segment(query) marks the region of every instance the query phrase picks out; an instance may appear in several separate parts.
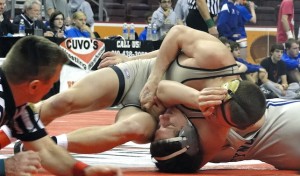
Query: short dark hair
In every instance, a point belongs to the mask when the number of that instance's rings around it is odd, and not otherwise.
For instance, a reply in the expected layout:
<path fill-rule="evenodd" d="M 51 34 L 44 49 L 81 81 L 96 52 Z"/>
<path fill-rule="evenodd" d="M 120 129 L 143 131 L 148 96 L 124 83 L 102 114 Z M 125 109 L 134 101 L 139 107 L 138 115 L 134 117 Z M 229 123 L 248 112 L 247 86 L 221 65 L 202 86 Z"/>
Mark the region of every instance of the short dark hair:
<path fill-rule="evenodd" d="M 60 11 L 54 11 L 50 16 L 49 21 L 49 25 L 51 29 L 54 29 L 55 28 L 54 23 L 56 16 L 61 15 L 63 16 L 63 20 L 64 18 L 64 14 Z"/>
<path fill-rule="evenodd" d="M 260 89 L 257 85 L 249 81 L 245 80 L 241 81 L 238 88 L 234 94 L 233 98 L 229 101 L 230 107 L 231 119 L 233 123 L 241 129 L 244 129 L 254 124 L 264 115 L 266 108 L 266 100 L 264 95 Z"/>
<path fill-rule="evenodd" d="M 53 75 L 56 71 L 58 66 L 65 64 L 68 60 L 66 53 L 55 43 L 44 37 L 31 35 L 33 36 L 27 36 L 20 39 L 15 43 L 8 53 L 2 65 L 2 69 L 6 76 L 12 83 L 17 84 L 36 79 L 44 81 L 48 81 Z"/>
<path fill-rule="evenodd" d="M 234 49 L 239 48 L 240 48 L 240 47 L 239 43 L 238 43 L 234 41 L 230 41 L 229 44 L 230 44 L 231 52 L 235 51 L 234 50 Z"/>
<path fill-rule="evenodd" d="M 270 51 L 270 53 L 273 53 L 276 49 L 280 50 L 284 50 L 284 48 L 283 44 L 277 43 L 276 43 L 272 45 Z"/>

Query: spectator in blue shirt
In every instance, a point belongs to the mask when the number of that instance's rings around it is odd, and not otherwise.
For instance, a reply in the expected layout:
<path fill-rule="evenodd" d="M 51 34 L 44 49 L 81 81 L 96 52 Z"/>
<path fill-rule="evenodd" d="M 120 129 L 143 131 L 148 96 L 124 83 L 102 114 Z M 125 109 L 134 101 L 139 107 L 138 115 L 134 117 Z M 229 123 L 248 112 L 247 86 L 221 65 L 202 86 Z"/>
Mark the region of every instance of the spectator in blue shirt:
<path fill-rule="evenodd" d="M 242 39 L 238 40 L 238 41 L 240 45 L 241 53 L 242 58 L 247 58 L 247 36 L 245 28 L 245 23 L 246 25 L 249 21 L 250 22 L 254 24 L 256 23 L 256 18 L 255 5 L 252 1 L 248 1 L 247 6 L 245 6 L 244 1 L 245 0 L 237 0 L 235 3 L 236 6 L 240 13 L 239 12 L 240 20 L 240 25 L 238 29 L 239 32 L 241 36 L 239 37 Z"/>
<path fill-rule="evenodd" d="M 240 57 L 240 48 L 239 43 L 232 41 L 231 40 L 230 45 L 231 51 L 236 61 L 246 66 L 246 68 L 245 75 L 241 77 L 243 78 L 253 82 L 254 83 L 258 83 L 258 79 L 259 77 L 263 78 L 268 75 L 267 74 L 266 70 L 263 67 L 257 64 L 253 64 L 246 61 L 245 59 L 241 58 Z"/>
<path fill-rule="evenodd" d="M 241 36 L 239 32 L 239 28 L 241 21 L 239 16 L 239 12 L 237 8 L 234 4 L 235 0 L 224 0 L 222 3 L 221 9 L 218 15 L 217 27 L 219 34 L 220 37 L 225 37 L 230 40 L 235 41 L 241 38 Z"/>
<path fill-rule="evenodd" d="M 95 36 L 93 32 L 91 31 L 90 27 L 86 25 L 86 16 L 83 12 L 79 11 L 78 11 L 74 13 L 72 17 L 73 24 L 70 28 L 65 31 L 65 36 L 68 38 L 80 37 L 91 38 L 95 38 Z"/>
<path fill-rule="evenodd" d="M 294 39 L 288 39 L 288 40 L 285 44 L 285 51 L 282 56 L 282 59 L 285 63 L 288 73 L 288 81 L 291 82 L 300 82 L 300 70 L 299 65 L 300 58 L 299 51 L 299 43 Z"/>
<path fill-rule="evenodd" d="M 140 34 L 139 36 L 139 40 L 146 40 L 147 34 L 148 23 L 149 24 L 151 24 L 152 16 L 152 12 L 151 14 L 150 12 L 146 14 L 146 19 L 145 20 L 146 24 L 147 24 L 143 30 Z"/>

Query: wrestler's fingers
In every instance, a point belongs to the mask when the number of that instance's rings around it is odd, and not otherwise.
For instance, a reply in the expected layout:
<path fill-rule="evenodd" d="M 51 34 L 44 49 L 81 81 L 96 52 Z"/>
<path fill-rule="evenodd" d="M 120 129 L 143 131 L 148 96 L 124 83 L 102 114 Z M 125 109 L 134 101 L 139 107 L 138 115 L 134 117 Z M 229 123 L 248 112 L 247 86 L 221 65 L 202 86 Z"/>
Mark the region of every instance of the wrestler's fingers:
<path fill-rule="evenodd" d="M 107 58 L 103 60 L 99 63 L 98 69 L 106 67 L 113 65 L 119 64 L 117 63 L 119 62 L 115 59 L 109 58 Z"/>
<path fill-rule="evenodd" d="M 115 56 L 116 54 L 116 53 L 109 51 L 105 52 L 101 57 L 101 59 L 104 59 L 108 57 Z"/>
<path fill-rule="evenodd" d="M 220 87 L 207 87 L 209 88 L 205 88 L 200 91 L 200 95 L 222 95 L 227 94 L 227 89 Z"/>
<path fill-rule="evenodd" d="M 208 107 L 204 110 L 201 110 L 203 115 L 205 118 L 206 119 L 210 119 L 215 118 L 214 111 L 215 111 L 215 107 L 213 105 L 212 107 Z"/>
<path fill-rule="evenodd" d="M 33 173 L 38 173 L 40 167 L 36 167 L 33 165 L 29 165 L 27 166 L 22 170 L 24 170 L 24 174 L 28 173 L 35 174 Z"/>
<path fill-rule="evenodd" d="M 198 101 L 199 105 L 206 105 L 208 106 L 221 104 L 223 99 L 226 97 L 226 94 L 214 95 L 216 94 L 212 95 L 209 94 L 207 95 L 200 94 L 198 97 Z"/>
<path fill-rule="evenodd" d="M 28 157 L 29 161 L 32 161 L 30 160 L 41 162 L 41 159 L 38 153 L 31 150 L 26 151 L 24 153 L 28 154 Z"/>
<path fill-rule="evenodd" d="M 23 176 L 32 176 L 32 174 L 26 173 L 21 173 L 18 175 Z"/>
<path fill-rule="evenodd" d="M 29 160 L 28 164 L 32 166 L 33 166 L 38 169 L 42 167 L 41 165 L 41 161 L 37 159 L 31 159 L 33 160 Z"/>
<path fill-rule="evenodd" d="M 198 102 L 198 106 L 200 110 L 203 109 L 207 108 L 208 107 L 216 106 L 222 104 L 222 99 L 218 99 L 220 100 L 212 100 L 202 101 L 202 100 Z"/>

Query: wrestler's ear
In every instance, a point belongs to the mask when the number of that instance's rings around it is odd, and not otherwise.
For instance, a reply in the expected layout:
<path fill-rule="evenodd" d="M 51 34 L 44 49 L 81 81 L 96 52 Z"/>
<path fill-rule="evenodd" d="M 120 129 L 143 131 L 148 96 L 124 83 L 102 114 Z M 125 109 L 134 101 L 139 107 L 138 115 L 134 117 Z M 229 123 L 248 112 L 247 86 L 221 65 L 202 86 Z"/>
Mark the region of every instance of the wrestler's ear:
<path fill-rule="evenodd" d="M 30 82 L 28 86 L 28 92 L 31 94 L 35 94 L 38 90 L 39 92 L 39 88 L 41 84 L 41 81 L 39 80 L 34 80 Z"/>

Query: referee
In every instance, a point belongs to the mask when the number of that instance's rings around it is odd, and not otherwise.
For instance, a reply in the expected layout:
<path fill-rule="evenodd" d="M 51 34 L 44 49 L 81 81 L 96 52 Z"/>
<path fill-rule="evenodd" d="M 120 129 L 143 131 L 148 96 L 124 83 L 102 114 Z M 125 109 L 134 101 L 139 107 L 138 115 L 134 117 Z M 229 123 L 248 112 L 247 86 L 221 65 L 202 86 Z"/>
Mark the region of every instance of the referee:
<path fill-rule="evenodd" d="M 215 24 L 214 20 L 217 16 L 219 12 L 219 0 L 188 0 L 189 9 L 189 13 L 187 17 L 186 22 L 187 26 L 188 26 L 195 29 L 210 33 L 211 34 L 217 37 L 219 35 L 216 27 Z"/>

